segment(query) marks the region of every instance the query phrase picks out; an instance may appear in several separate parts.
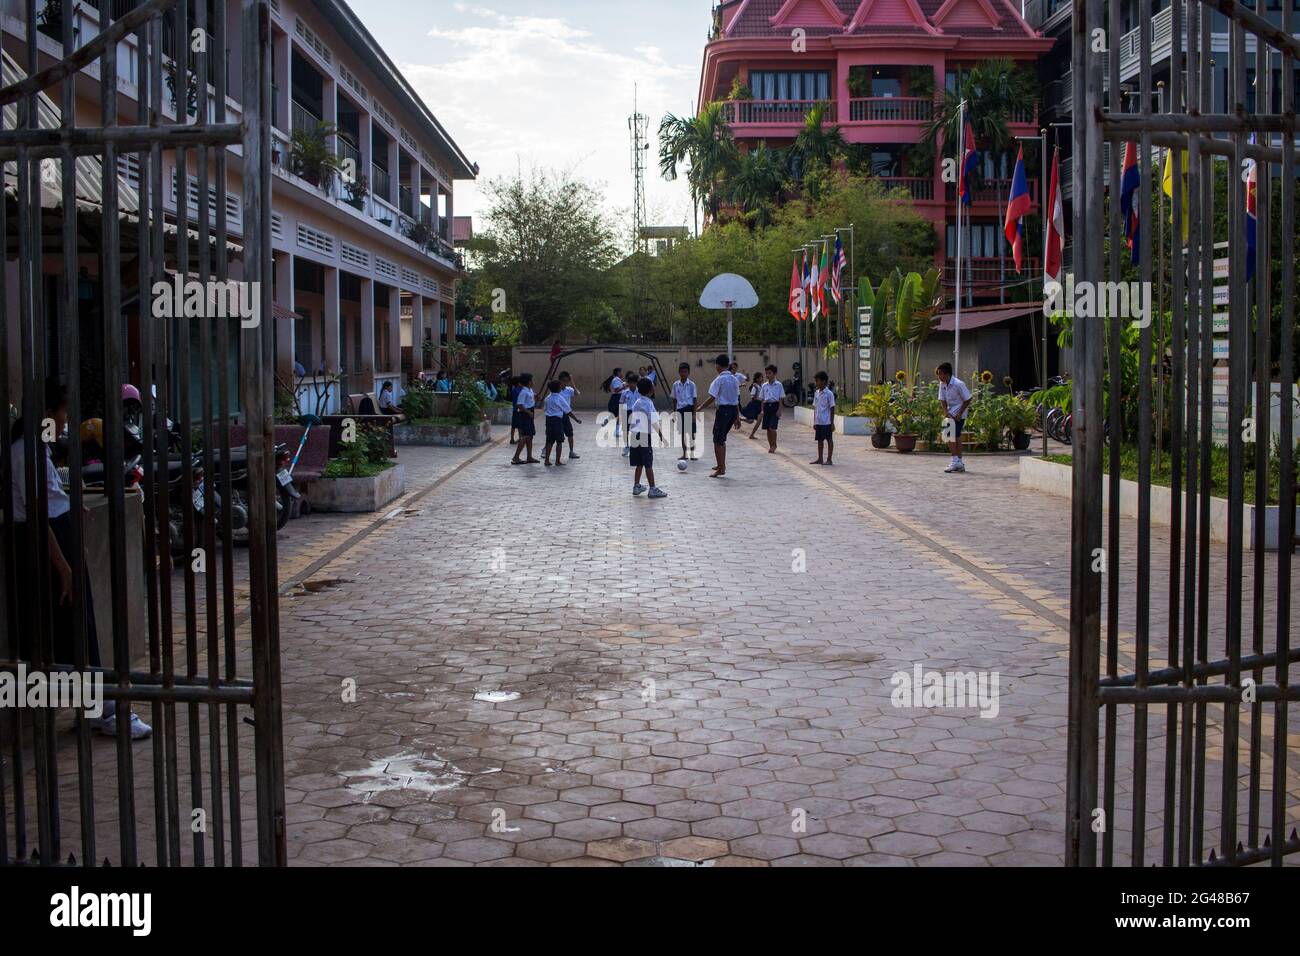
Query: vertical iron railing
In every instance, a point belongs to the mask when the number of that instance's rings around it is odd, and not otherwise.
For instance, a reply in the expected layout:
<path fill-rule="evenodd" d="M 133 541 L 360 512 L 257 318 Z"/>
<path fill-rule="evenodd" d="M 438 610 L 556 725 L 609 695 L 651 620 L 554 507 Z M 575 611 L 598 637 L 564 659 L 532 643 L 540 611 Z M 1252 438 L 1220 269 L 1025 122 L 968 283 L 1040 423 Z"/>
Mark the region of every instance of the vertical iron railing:
<path fill-rule="evenodd" d="M 1289 666 L 1300 654 L 1291 637 L 1296 478 L 1292 386 L 1295 381 L 1295 57 L 1300 52 L 1291 4 L 1283 4 L 1280 24 L 1225 0 L 1173 0 L 1162 21 L 1168 28 L 1169 114 L 1153 113 L 1152 0 L 1138 0 L 1137 61 L 1140 108 L 1125 114 L 1119 88 L 1120 59 L 1095 52 L 1097 36 L 1119 37 L 1119 5 L 1098 0 L 1075 0 L 1072 39 L 1074 123 L 1074 284 L 1099 296 L 1109 282 L 1165 282 L 1153 269 L 1152 212 L 1154 146 L 1167 150 L 1171 214 L 1168 322 L 1137 313 L 1072 316 L 1074 436 L 1066 859 L 1070 865 L 1276 865 L 1300 849 L 1297 769 L 1289 749 L 1300 690 L 1289 681 Z M 1157 546 L 1152 449 L 1156 404 L 1167 403 L 1170 463 L 1167 543 Z M 1125 143 L 1136 143 L 1138 235 L 1126 248 L 1121 160 Z M 1226 359 L 1216 356 L 1215 243 L 1228 249 Z M 1136 444 L 1136 522 L 1121 521 L 1122 444 Z M 1212 52 L 1211 22 L 1215 11 L 1228 23 L 1227 54 Z M 1216 110 L 1214 63 L 1226 68 L 1228 112 Z M 1166 396 L 1155 386 L 1155 363 L 1168 361 L 1171 392 Z M 1281 113 L 1273 113 L 1272 64 L 1282 67 Z M 1103 145 L 1113 143 L 1108 191 L 1102 179 Z M 1226 490 L 1215 485 L 1214 466 L 1227 458 Z M 1275 383 L 1278 389 L 1276 436 L 1269 418 Z M 1227 420 L 1216 429 L 1215 406 L 1225 404 Z M 1164 325 L 1171 330 L 1167 343 L 1152 332 Z M 1254 231 L 1253 277 L 1247 236 Z"/>
<path fill-rule="evenodd" d="M 7 260 L 0 272 L 0 410 L 19 403 L 23 438 L 0 441 L 0 670 L 98 676 L 115 711 L 112 742 L 93 737 L 91 721 L 80 708 L 0 709 L 0 865 L 31 862 L 130 865 L 241 865 L 251 845 L 263 866 L 285 863 L 274 481 L 270 226 L 270 21 L 267 0 L 217 0 L 213 5 L 154 0 L 113 7 L 123 15 L 75 46 L 72 3 L 62 7 L 63 59 L 52 59 L 37 46 L 36 1 L 27 0 L 24 57 L 5 64 L 7 81 L 0 91 L 0 230 Z M 197 83 L 197 111 L 170 119 L 165 111 L 165 78 L 212 77 L 216 92 L 228 88 L 231 50 L 240 64 L 241 120 L 229 122 L 224 97 Z M 83 487 L 83 417 L 102 418 L 103 488 Z M 46 457 L 66 455 L 69 516 L 48 517 Z M 197 282 L 205 289 L 208 315 L 188 316 L 168 308 L 174 281 Z M 67 437 L 49 444 L 47 381 L 67 390 Z M 217 307 L 227 280 L 251 284 L 254 315 L 244 318 Z M 77 76 L 99 80 L 99 125 L 79 125 Z M 237 167 L 243 192 L 242 235 L 231 235 L 226 198 Z M 138 82 L 132 91 L 118 78 L 117 57 L 130 41 L 137 47 Z M 137 433 L 126 429 L 122 390 L 136 385 L 144 408 Z M 245 449 L 232 448 L 234 370 L 248 439 Z M 71 573 L 66 586 L 51 559 L 54 524 Z M 154 728 L 151 742 L 131 740 L 133 709 Z M 175 171 L 174 209 L 162 188 L 169 163 Z M 92 543 L 109 557 L 102 567 L 85 559 Z M 187 204 L 191 176 L 197 183 L 197 215 Z M 57 633 L 55 612 L 69 620 L 72 634 Z M 123 177 L 122 162 L 139 170 L 138 184 Z M 246 797 L 256 803 L 256 821 L 246 825 Z M 242 766 L 247 751 L 255 762 L 251 782 Z M 17 521 L 15 500 L 25 503 L 25 520 Z M 94 644 L 95 620 L 109 622 Z M 147 630 L 143 649 L 130 637 Z M 63 591 L 71 610 L 58 612 Z M 188 51 L 177 63 L 168 50 Z"/>

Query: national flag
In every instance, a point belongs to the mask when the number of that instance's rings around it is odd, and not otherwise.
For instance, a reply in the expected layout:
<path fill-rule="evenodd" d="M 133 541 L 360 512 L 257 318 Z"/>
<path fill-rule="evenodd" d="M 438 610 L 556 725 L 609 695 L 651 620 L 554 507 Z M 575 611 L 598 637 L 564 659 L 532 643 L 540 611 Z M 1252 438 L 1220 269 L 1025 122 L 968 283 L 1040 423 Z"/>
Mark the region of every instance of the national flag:
<path fill-rule="evenodd" d="M 798 260 L 792 260 L 792 272 L 789 293 L 788 311 L 798 321 L 802 320 L 803 304 L 803 294 Z"/>
<path fill-rule="evenodd" d="M 820 266 L 820 280 L 817 292 L 822 314 L 829 314 L 830 310 L 827 302 L 826 287 L 830 280 L 830 267 L 828 261 L 828 244 L 823 243 L 822 248 Z"/>
<path fill-rule="evenodd" d="M 970 204 L 972 199 L 970 178 L 974 173 L 980 161 L 980 154 L 977 149 L 972 125 L 967 121 L 965 125 L 965 144 L 960 173 L 959 195 L 962 203 L 966 205 Z"/>
<path fill-rule="evenodd" d="M 1180 152 L 1181 158 L 1181 202 L 1182 242 L 1187 243 L 1189 236 L 1188 197 L 1188 154 L 1185 150 Z M 1174 196 L 1174 174 L 1172 158 L 1172 150 L 1166 150 L 1162 179 L 1162 190 L 1172 203 Z M 1174 211 L 1171 204 L 1171 218 Z"/>
<path fill-rule="evenodd" d="M 1059 146 L 1053 152 L 1048 202 L 1048 214 L 1045 258 L 1045 279 L 1050 282 L 1060 283 L 1062 278 L 1062 268 L 1064 240 L 1064 224 L 1063 209 L 1059 179 Z"/>
<path fill-rule="evenodd" d="M 818 260 L 814 254 L 811 267 L 809 294 L 811 299 L 811 318 L 815 321 L 821 313 L 821 277 Z"/>
<path fill-rule="evenodd" d="M 1254 277 L 1256 269 L 1257 213 L 1258 163 L 1253 159 L 1248 161 L 1246 185 L 1246 282 L 1251 281 Z M 1252 133 L 1249 142 L 1254 143 L 1255 139 Z"/>
<path fill-rule="evenodd" d="M 1030 209 L 1031 201 L 1025 174 L 1022 145 L 1019 150 L 1013 174 L 1004 227 L 1004 234 L 1011 245 L 1017 273 L 1021 271 L 1024 249 L 1024 238 L 1023 217 L 1027 215 Z"/>
<path fill-rule="evenodd" d="M 1139 238 L 1140 232 L 1140 221 L 1138 205 L 1138 192 L 1140 184 L 1140 173 L 1137 162 L 1137 142 L 1129 141 L 1125 145 L 1121 179 L 1120 203 L 1127 245 L 1130 251 L 1131 262 L 1135 263 L 1139 262 L 1140 252 Z"/>
<path fill-rule="evenodd" d="M 811 301 L 812 297 L 811 294 L 812 282 L 809 259 L 806 248 L 803 253 L 803 259 L 801 279 L 803 295 L 802 312 L 802 317 L 805 321 L 809 319 L 812 305 Z"/>
<path fill-rule="evenodd" d="M 833 298 L 836 303 L 842 302 L 843 296 L 842 275 L 847 263 L 845 251 L 840 237 L 837 232 L 834 259 L 832 267 L 832 281 L 831 285 Z"/>

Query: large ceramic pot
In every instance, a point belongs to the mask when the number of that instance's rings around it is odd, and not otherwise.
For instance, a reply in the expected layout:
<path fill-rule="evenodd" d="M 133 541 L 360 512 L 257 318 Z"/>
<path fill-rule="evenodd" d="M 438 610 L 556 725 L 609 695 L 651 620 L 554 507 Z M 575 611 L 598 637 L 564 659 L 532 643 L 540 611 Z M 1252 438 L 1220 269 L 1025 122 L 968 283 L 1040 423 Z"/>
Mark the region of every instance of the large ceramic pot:
<path fill-rule="evenodd" d="M 1014 450 L 1021 451 L 1027 450 L 1030 446 L 1032 436 L 1027 432 L 1014 432 L 1012 435 L 1012 443 Z"/>
<path fill-rule="evenodd" d="M 872 446 L 877 449 L 883 449 L 889 447 L 891 440 L 891 433 L 887 431 L 878 431 L 871 434 L 870 439 Z"/>
<path fill-rule="evenodd" d="M 915 448 L 917 440 L 917 435 L 895 434 L 893 438 L 895 446 L 900 453 L 912 453 Z"/>

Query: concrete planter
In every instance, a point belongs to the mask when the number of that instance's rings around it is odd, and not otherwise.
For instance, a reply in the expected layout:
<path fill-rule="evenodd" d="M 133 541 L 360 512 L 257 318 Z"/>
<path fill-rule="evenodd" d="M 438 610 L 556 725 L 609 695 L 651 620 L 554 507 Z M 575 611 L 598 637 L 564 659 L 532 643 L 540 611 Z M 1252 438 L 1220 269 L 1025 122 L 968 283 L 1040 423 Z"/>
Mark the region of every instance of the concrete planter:
<path fill-rule="evenodd" d="M 1036 457 L 1025 456 L 1020 459 L 1019 482 L 1021 486 L 1066 498 L 1072 496 L 1072 469 L 1070 465 L 1048 462 Z M 1265 550 L 1278 550 L 1279 506 L 1267 506 L 1261 509 L 1246 503 L 1243 508 L 1245 550 L 1253 550 L 1256 520 L 1264 521 Z M 1210 497 L 1210 539 L 1227 544 L 1229 511 L 1227 499 Z M 1172 492 L 1168 487 L 1151 485 L 1151 520 L 1154 525 L 1169 526 Z M 1138 483 L 1121 478 L 1120 493 L 1120 512 L 1123 516 L 1136 518 L 1138 511 Z M 1103 509 L 1109 505 L 1109 476 L 1102 475 Z M 1296 518 L 1300 522 L 1300 507 Z M 1184 506 L 1180 500 L 1180 512 Z"/>
<path fill-rule="evenodd" d="M 512 423 L 513 407 L 505 405 L 488 405 L 487 412 L 491 424 L 509 427 Z"/>
<path fill-rule="evenodd" d="M 433 424 L 403 424 L 394 427 L 394 441 L 399 446 L 436 446 L 469 447 L 482 445 L 490 440 L 491 423 L 485 419 L 477 425 L 465 426 Z"/>
<path fill-rule="evenodd" d="M 835 431 L 837 435 L 848 436 L 869 436 L 873 430 L 869 419 L 858 416 L 844 416 L 836 414 L 834 418 Z M 811 427 L 814 425 L 814 413 L 812 408 L 807 406 L 797 406 L 793 409 L 795 422 Z"/>
<path fill-rule="evenodd" d="M 357 478 L 322 478 L 310 483 L 307 494 L 313 511 L 353 513 L 377 511 L 403 495 L 406 490 L 403 464 L 396 464 L 376 476 Z"/>

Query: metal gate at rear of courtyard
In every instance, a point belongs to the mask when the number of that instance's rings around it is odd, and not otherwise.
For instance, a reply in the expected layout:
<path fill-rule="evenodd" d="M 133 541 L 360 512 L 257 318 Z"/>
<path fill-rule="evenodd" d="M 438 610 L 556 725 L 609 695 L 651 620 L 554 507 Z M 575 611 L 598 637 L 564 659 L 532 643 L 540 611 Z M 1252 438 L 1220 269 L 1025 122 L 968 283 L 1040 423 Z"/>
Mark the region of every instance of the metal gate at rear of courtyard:
<path fill-rule="evenodd" d="M 15 471 L 9 441 L 0 442 L 3 629 L 0 671 L 91 672 L 90 628 L 101 621 L 104 698 L 117 703 L 116 740 L 96 736 L 71 710 L 5 708 L 0 714 L 6 743 L 0 765 L 0 863 L 151 865 L 283 864 L 285 843 L 274 496 L 270 184 L 270 10 L 266 0 L 100 0 L 98 32 L 74 24 L 74 3 L 26 5 L 26 45 L 20 56 L 6 58 L 0 152 L 4 186 L 0 217 L 7 266 L 0 274 L 5 329 L 17 329 L 18 355 L 0 333 L 0 369 L 21 367 L 20 392 L 0 373 L 0 409 L 14 402 L 23 421 L 23 468 Z M 71 509 L 65 542 L 72 572 L 70 634 L 55 634 L 51 594 L 62 589 L 48 557 L 43 432 L 46 386 L 50 380 L 66 386 Z M 155 310 L 154 284 L 178 275 L 206 284 L 227 279 L 251 283 L 261 322 L 245 328 L 238 319 L 172 318 L 178 310 Z M 232 495 L 232 469 L 247 455 L 247 547 L 236 547 Z M 122 388 L 130 380 L 144 403 L 136 432 L 127 435 Z M 83 490 L 79 476 L 92 456 L 103 460 L 104 491 Z M 28 522 L 17 524 L 9 508 L 11 480 L 25 483 Z M 154 727 L 151 741 L 133 743 L 125 732 L 130 709 Z M 102 417 L 102 436 L 92 446 L 77 426 L 92 414 Z M 231 451 L 231 422 L 236 413 L 247 429 L 247 449 Z M 89 126 L 76 123 L 79 88 L 95 114 Z M 239 171 L 243 196 L 228 196 L 228 175 Z M 173 553 L 169 523 L 178 523 L 180 554 Z M 197 491 L 204 508 L 186 507 Z M 228 106 L 227 89 L 243 106 Z"/>
<path fill-rule="evenodd" d="M 1173 220 L 1169 249 L 1171 322 L 1168 345 L 1158 343 L 1150 321 L 1140 328 L 1137 393 L 1137 517 L 1135 534 L 1122 525 L 1119 481 L 1103 496 L 1102 474 L 1121 471 L 1118 411 L 1106 441 L 1108 409 L 1122 409 L 1121 340 L 1126 316 L 1073 319 L 1074 432 L 1066 859 L 1071 865 L 1280 865 L 1299 849 L 1300 759 L 1293 750 L 1297 697 L 1291 580 L 1295 490 L 1290 383 L 1294 382 L 1295 138 L 1295 13 L 1285 2 L 1281 29 L 1230 0 L 1172 0 L 1172 52 L 1165 113 L 1158 112 L 1152 80 L 1152 0 L 1139 0 L 1140 48 L 1137 111 L 1126 112 L 1119 77 L 1120 4 L 1075 0 L 1071 40 L 1075 111 L 1073 258 L 1076 284 L 1120 279 L 1125 247 L 1119 184 L 1124 142 L 1135 142 L 1139 170 L 1137 259 L 1142 282 L 1153 281 L 1152 190 L 1163 188 L 1152 149 L 1169 150 Z M 1171 401 L 1167 454 L 1172 474 L 1167 530 L 1153 535 L 1153 404 L 1158 400 L 1153 361 L 1167 350 Z M 1277 439 L 1280 489 L 1277 551 L 1267 551 L 1265 521 L 1251 522 L 1242 507 L 1248 487 L 1261 502 L 1267 490 L 1268 453 Z M 1227 308 L 1213 286 L 1217 213 L 1227 215 Z M 1211 486 L 1212 443 L 1226 444 L 1229 475 L 1226 493 Z M 1217 11 L 1228 22 L 1228 52 L 1211 51 L 1211 14 Z M 1272 378 L 1282 383 L 1280 425 L 1272 430 L 1266 409 Z M 1216 364 L 1224 343 L 1215 343 L 1215 315 L 1227 312 L 1227 361 Z M 1216 111 L 1214 79 L 1226 66 L 1228 112 Z M 1103 185 L 1103 144 L 1112 143 L 1109 200 Z M 1256 232 L 1254 278 L 1248 278 L 1248 229 Z M 1226 510 L 1226 544 L 1210 535 Z M 1110 57 L 1095 51 L 1108 36 Z"/>

